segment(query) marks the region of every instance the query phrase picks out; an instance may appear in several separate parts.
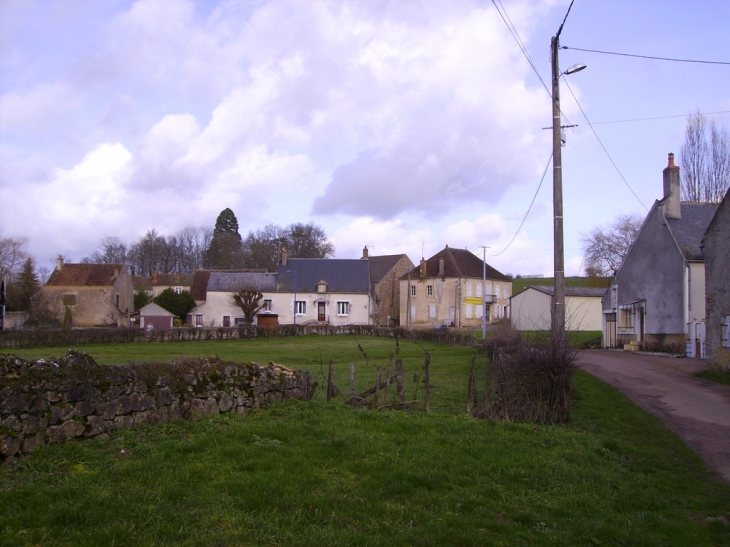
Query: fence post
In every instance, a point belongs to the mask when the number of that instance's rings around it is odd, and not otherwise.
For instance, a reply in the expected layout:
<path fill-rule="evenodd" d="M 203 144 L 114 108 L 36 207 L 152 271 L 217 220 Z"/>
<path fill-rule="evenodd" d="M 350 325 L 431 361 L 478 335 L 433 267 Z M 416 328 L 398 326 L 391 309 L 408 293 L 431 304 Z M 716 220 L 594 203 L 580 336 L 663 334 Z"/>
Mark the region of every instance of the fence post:
<path fill-rule="evenodd" d="M 430 355 L 427 350 L 425 353 L 424 374 L 425 400 L 425 410 L 428 414 L 431 410 L 430 405 L 431 401 L 430 400 Z"/>
<path fill-rule="evenodd" d="M 334 363 L 332 358 L 329 363 L 329 367 L 327 379 L 327 392 L 326 399 L 328 403 L 331 402 L 333 391 L 332 379 L 333 377 Z"/>
<path fill-rule="evenodd" d="M 404 377 L 403 364 L 400 358 L 396 360 L 396 389 L 398 398 L 401 403 L 405 403 L 405 396 Z"/>
<path fill-rule="evenodd" d="M 390 363 L 387 369 L 386 376 L 385 394 L 384 395 L 383 404 L 386 405 L 389 403 L 389 393 L 391 376 L 391 372 Z"/>
<path fill-rule="evenodd" d="M 377 408 L 378 406 L 379 399 L 380 385 L 381 380 L 380 367 L 378 366 L 376 370 L 376 380 L 375 397 L 374 401 L 373 408 Z"/>
<path fill-rule="evenodd" d="M 473 411 L 473 406 L 475 402 L 476 398 L 475 379 L 475 364 L 476 354 L 474 351 L 472 355 L 471 364 L 469 378 L 468 382 L 467 399 L 467 414 L 471 415 Z"/>
<path fill-rule="evenodd" d="M 351 394 L 351 403 L 354 407 L 357 397 L 356 387 L 355 370 L 355 366 L 352 362 L 350 365 L 350 372 Z"/>

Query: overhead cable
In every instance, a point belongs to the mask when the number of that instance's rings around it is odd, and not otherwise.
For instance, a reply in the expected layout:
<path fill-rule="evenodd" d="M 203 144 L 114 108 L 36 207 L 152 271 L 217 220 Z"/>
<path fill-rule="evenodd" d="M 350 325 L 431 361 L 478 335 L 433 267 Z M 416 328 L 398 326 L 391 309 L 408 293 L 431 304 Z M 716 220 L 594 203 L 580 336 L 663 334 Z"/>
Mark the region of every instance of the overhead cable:
<path fill-rule="evenodd" d="M 621 56 L 656 60 L 687 63 L 711 64 L 722 65 L 730 65 L 730 62 L 720 61 L 696 60 L 673 58 L 632 54 L 585 49 L 566 46 L 560 46 L 560 49 L 569 49 L 578 51 L 603 54 Z"/>

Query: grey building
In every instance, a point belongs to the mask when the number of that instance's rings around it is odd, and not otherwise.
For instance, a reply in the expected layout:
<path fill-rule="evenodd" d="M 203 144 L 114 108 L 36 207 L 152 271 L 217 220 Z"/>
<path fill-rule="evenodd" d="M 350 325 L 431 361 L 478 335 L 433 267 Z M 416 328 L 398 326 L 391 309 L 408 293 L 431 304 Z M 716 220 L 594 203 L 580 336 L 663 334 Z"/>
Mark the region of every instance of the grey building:
<path fill-rule="evenodd" d="M 706 301 L 706 342 L 708 362 L 726 369 L 730 369 L 730 191 L 729 189 L 706 231 L 704 237 Z"/>
<path fill-rule="evenodd" d="M 663 171 L 664 197 L 654 203 L 646 218 L 636 239 L 603 298 L 603 338 L 605 347 L 620 347 L 633 342 L 643 349 L 671 351 L 698 357 L 704 356 L 705 298 L 705 255 L 701 240 L 718 208 L 716 204 L 680 202 L 680 168 L 674 164 L 674 154 L 669 154 L 668 166 Z"/>

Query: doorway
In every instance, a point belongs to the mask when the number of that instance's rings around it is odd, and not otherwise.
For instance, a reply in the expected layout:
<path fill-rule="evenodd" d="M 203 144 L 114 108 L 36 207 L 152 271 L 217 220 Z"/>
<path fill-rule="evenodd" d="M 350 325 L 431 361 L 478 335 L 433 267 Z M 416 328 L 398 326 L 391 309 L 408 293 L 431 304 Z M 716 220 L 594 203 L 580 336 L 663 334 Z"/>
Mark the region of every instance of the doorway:
<path fill-rule="evenodd" d="M 319 322 L 323 322 L 326 320 L 325 311 L 325 302 L 318 302 L 318 312 L 317 321 Z"/>

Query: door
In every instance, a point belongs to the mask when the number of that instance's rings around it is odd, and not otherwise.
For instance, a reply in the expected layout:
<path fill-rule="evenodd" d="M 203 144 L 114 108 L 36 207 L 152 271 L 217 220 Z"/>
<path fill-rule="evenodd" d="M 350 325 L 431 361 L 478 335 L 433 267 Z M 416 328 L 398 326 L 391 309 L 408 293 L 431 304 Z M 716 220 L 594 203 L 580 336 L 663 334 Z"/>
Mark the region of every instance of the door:
<path fill-rule="evenodd" d="M 319 302 L 318 305 L 318 316 L 317 321 L 320 322 L 324 322 L 326 318 L 325 317 L 325 302 Z"/>

